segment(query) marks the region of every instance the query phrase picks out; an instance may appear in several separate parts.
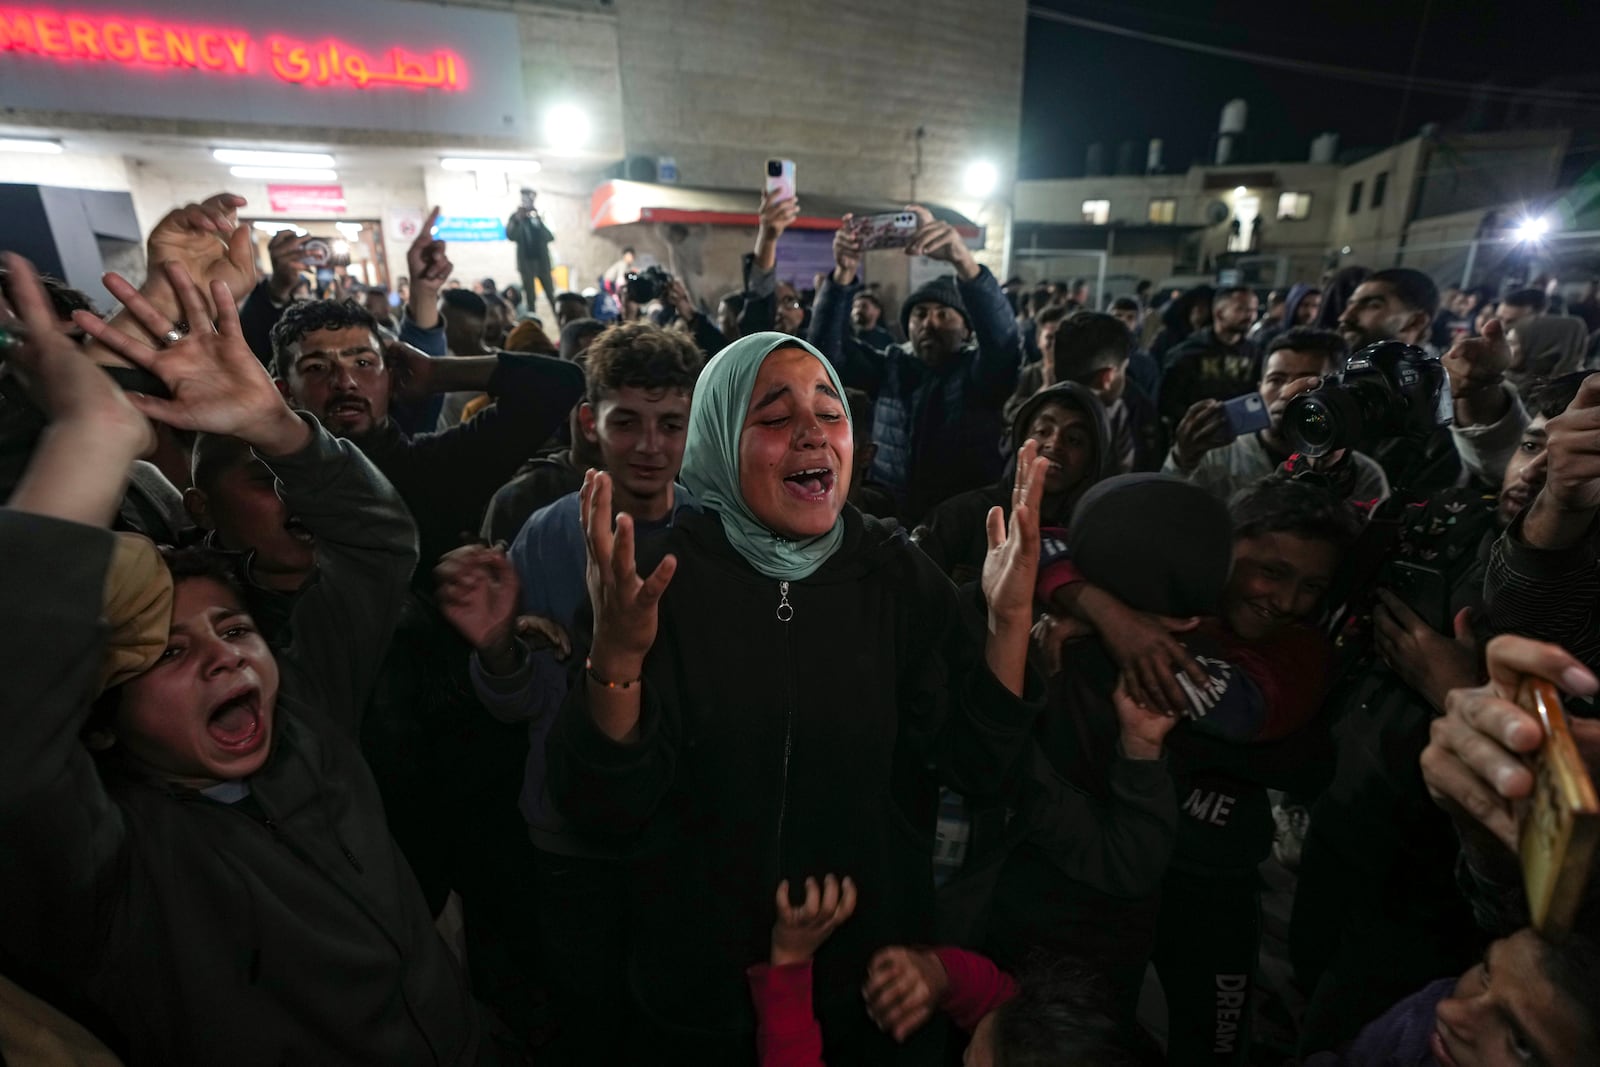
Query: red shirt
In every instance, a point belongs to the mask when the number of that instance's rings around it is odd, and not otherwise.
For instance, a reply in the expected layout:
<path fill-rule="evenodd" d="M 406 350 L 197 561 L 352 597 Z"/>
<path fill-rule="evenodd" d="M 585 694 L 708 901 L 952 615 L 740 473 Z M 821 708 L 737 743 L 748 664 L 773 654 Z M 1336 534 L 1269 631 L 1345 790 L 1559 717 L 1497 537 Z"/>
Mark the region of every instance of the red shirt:
<path fill-rule="evenodd" d="M 748 967 L 747 976 L 758 1020 L 757 1041 L 760 1067 L 824 1067 L 822 1034 L 812 1011 L 812 965 L 808 962 L 775 966 L 763 963 Z M 970 1032 L 988 1014 L 1016 995 L 1016 982 L 985 957 L 953 946 L 933 949 L 948 974 L 949 987 L 941 1007 L 961 1029 Z"/>

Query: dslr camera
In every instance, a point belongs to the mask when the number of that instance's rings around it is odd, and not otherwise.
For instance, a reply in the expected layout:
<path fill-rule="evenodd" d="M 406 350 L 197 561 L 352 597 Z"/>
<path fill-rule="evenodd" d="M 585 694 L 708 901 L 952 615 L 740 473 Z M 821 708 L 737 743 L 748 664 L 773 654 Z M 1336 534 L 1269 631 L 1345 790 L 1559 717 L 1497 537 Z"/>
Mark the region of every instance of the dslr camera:
<path fill-rule="evenodd" d="M 628 272 L 625 279 L 625 288 L 629 299 L 635 304 L 643 305 L 664 297 L 673 280 L 672 275 L 660 266 L 650 266 L 641 271 Z"/>
<path fill-rule="evenodd" d="M 1437 357 L 1416 346 L 1393 340 L 1372 344 L 1352 355 L 1334 383 L 1292 399 L 1284 414 L 1283 429 L 1296 451 L 1317 458 L 1340 449 L 1370 450 L 1378 442 L 1401 437 L 1424 437 L 1453 421 L 1453 411 L 1446 373 Z"/>

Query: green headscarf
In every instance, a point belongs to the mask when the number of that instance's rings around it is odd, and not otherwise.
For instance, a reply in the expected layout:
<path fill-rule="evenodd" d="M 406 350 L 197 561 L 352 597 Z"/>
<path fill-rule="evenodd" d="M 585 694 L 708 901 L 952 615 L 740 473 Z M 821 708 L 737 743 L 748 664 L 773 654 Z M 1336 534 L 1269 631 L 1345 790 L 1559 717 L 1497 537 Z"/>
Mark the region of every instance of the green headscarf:
<path fill-rule="evenodd" d="M 800 348 L 820 360 L 842 400 L 845 391 L 832 364 L 814 347 L 800 339 L 773 331 L 748 335 L 727 346 L 704 367 L 695 386 L 680 479 L 701 504 L 718 514 L 730 545 L 761 574 L 779 580 L 798 580 L 810 576 L 836 551 L 843 537 L 842 516 L 826 534 L 800 541 L 782 539 L 761 523 L 749 508 L 740 489 L 739 457 L 742 428 L 761 366 L 768 355 L 781 348 Z"/>

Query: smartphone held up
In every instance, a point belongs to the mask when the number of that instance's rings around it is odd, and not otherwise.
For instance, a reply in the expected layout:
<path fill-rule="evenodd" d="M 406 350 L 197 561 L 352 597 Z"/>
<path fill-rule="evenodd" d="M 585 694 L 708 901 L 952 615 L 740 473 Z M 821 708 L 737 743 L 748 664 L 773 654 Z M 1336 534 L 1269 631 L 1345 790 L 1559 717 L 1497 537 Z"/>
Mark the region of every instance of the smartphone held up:
<path fill-rule="evenodd" d="M 796 197 L 795 166 L 793 160 L 779 159 L 770 159 L 766 162 L 764 191 L 776 201 L 791 200 Z"/>
<path fill-rule="evenodd" d="M 1558 942 L 1570 930 L 1581 905 L 1600 836 L 1600 800 L 1569 727 L 1559 694 L 1546 682 L 1530 678 L 1522 681 L 1517 703 L 1540 722 L 1546 739 L 1532 759 L 1535 780 L 1534 793 L 1522 809 L 1519 839 L 1520 858 L 1532 925 L 1547 939 Z"/>

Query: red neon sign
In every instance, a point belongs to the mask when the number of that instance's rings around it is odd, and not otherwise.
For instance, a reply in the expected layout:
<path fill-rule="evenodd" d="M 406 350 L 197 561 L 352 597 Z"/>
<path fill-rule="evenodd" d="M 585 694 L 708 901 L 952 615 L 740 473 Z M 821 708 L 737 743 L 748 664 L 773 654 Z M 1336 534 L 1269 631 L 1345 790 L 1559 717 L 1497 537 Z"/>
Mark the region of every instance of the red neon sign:
<path fill-rule="evenodd" d="M 439 49 L 423 54 L 396 47 L 376 57 L 360 48 L 332 39 L 310 42 L 275 34 L 260 42 L 246 31 L 115 16 L 74 15 L 0 7 L 0 53 L 32 54 L 68 63 L 99 62 L 134 67 L 195 70 L 212 73 L 257 75 L 304 86 L 343 85 L 363 90 L 395 87 L 422 90 L 459 91 L 466 88 L 466 65 L 453 51 Z"/>

